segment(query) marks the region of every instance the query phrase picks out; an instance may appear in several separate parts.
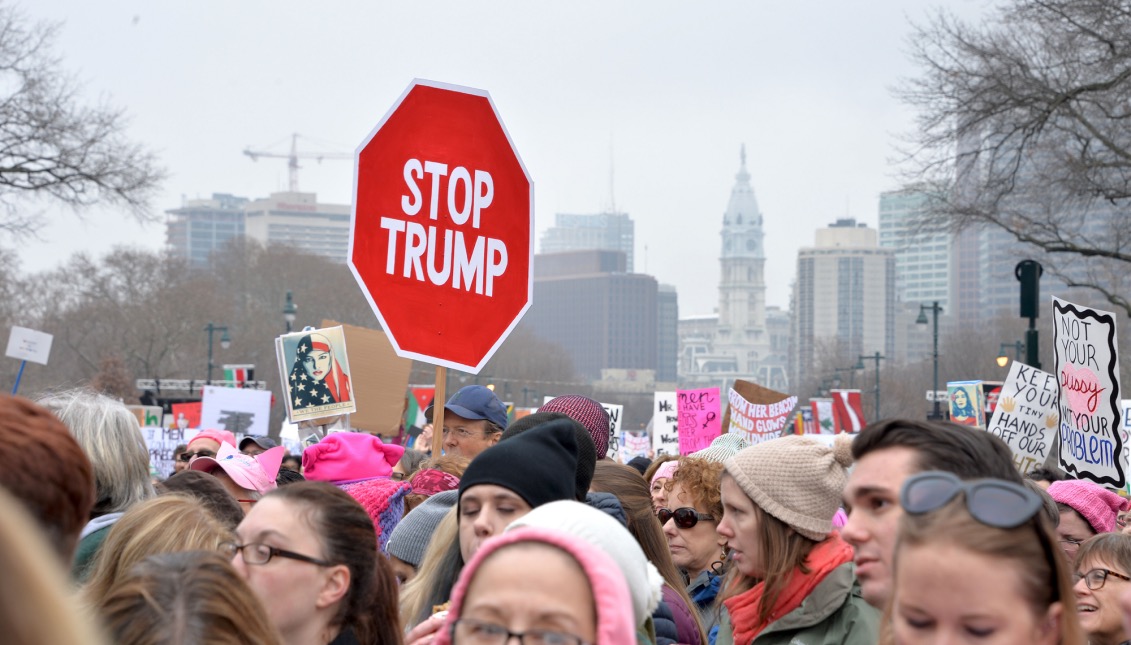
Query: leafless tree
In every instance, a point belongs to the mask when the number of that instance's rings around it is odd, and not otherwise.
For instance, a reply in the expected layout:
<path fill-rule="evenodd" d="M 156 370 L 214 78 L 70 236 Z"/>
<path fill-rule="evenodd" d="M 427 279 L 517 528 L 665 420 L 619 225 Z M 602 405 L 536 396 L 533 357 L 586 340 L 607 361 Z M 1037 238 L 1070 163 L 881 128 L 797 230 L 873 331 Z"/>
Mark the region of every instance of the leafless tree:
<path fill-rule="evenodd" d="M 150 218 L 149 203 L 164 176 L 152 152 L 125 137 L 127 120 L 122 109 L 105 104 L 89 105 L 83 102 L 77 82 L 64 71 L 52 48 L 60 25 L 31 21 L 15 7 L 0 2 L 0 204 L 3 208 L 0 229 L 17 235 L 35 231 L 40 217 L 26 209 L 27 197 L 46 196 L 78 209 L 100 203 L 123 206 L 140 218 Z"/>
<path fill-rule="evenodd" d="M 942 10 L 915 29 L 910 52 L 921 73 L 898 86 L 897 95 L 917 110 L 917 124 L 901 149 L 906 188 L 932 196 L 930 214 L 923 226 L 957 229 L 973 226 L 999 227 L 1040 253 L 1045 266 L 1071 287 L 1091 288 L 1124 312 L 1131 313 L 1125 276 L 1131 259 L 1131 233 L 1124 224 L 1131 215 L 1131 34 L 1131 6 L 1124 0 L 1011 0 L 996 8 L 979 24 L 969 24 Z"/>

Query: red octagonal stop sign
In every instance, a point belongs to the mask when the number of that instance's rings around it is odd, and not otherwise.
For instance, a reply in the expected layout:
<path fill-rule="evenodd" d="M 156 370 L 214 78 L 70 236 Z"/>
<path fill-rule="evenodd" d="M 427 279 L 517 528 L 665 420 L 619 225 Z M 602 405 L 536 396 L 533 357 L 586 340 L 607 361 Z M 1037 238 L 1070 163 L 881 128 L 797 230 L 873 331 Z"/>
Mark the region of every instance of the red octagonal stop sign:
<path fill-rule="evenodd" d="M 532 302 L 533 185 L 486 91 L 415 80 L 357 150 L 349 265 L 399 355 L 477 373 L 521 318 Z"/>

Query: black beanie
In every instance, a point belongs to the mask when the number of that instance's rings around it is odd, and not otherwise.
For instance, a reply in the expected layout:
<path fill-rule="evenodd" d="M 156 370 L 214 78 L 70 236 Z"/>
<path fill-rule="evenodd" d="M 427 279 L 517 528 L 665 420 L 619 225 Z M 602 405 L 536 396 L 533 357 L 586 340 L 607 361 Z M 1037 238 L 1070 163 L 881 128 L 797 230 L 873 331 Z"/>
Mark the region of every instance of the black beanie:
<path fill-rule="evenodd" d="M 489 448 L 474 458 L 460 480 L 459 493 L 461 498 L 466 490 L 476 485 L 491 484 L 500 486 L 516 493 L 533 508 L 549 502 L 561 500 L 575 500 L 575 473 L 577 465 L 577 446 L 573 429 L 568 420 L 555 420 L 540 425 Z"/>
<path fill-rule="evenodd" d="M 594 476 L 595 467 L 597 460 L 596 448 L 589 432 L 581 423 L 560 412 L 535 412 L 519 419 L 510 424 L 503 433 L 500 439 L 500 443 L 552 420 L 562 419 L 571 422 L 574 431 L 577 448 L 577 465 L 575 474 L 576 488 L 575 500 L 585 501 Z"/>

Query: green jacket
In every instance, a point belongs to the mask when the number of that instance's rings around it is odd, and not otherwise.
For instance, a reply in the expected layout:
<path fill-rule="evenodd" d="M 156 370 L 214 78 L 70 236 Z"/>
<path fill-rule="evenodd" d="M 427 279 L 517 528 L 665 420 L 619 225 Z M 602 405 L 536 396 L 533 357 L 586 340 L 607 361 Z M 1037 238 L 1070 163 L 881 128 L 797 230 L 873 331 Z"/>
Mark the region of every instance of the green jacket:
<path fill-rule="evenodd" d="M 878 642 L 881 614 L 862 598 L 859 584 L 856 579 L 854 564 L 848 562 L 834 569 L 796 609 L 770 624 L 754 639 L 752 645 L 873 645 Z M 723 610 L 716 645 L 734 645 L 732 629 L 728 613 Z"/>

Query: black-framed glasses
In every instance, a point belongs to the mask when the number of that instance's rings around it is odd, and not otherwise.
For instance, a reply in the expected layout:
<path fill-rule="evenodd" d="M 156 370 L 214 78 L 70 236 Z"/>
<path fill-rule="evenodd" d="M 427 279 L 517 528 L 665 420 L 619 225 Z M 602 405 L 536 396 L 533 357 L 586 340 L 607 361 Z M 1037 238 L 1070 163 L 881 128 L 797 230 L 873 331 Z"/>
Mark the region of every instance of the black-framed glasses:
<path fill-rule="evenodd" d="M 1016 528 L 1031 519 L 1043 506 L 1042 500 L 1037 494 L 1021 485 L 999 479 L 982 479 L 963 481 L 952 473 L 939 471 L 928 471 L 911 476 L 903 485 L 900 498 L 903 509 L 909 514 L 918 515 L 929 513 L 945 506 L 960 493 L 964 494 L 967 508 L 973 518 L 985 525 L 1005 529 Z"/>
<path fill-rule="evenodd" d="M 505 645 L 513 638 L 517 638 L 521 645 L 588 645 L 583 639 L 575 635 L 547 630 L 529 630 L 520 633 L 514 632 L 499 624 L 467 618 L 462 618 L 454 622 L 451 632 L 452 645 Z"/>
<path fill-rule="evenodd" d="M 678 528 L 688 529 L 693 528 L 701 520 L 707 521 L 716 519 L 712 515 L 698 512 L 694 508 L 684 507 L 673 510 L 665 508 L 658 509 L 657 516 L 660 521 L 661 525 L 666 524 L 667 521 L 674 518 L 675 524 Z"/>
<path fill-rule="evenodd" d="M 216 456 L 215 451 L 205 450 L 200 450 L 193 452 L 183 452 L 177 456 L 177 460 L 183 462 L 189 462 L 195 457 L 211 458 Z"/>
<path fill-rule="evenodd" d="M 252 543 L 241 545 L 229 542 L 221 545 L 222 553 L 232 559 L 236 553 L 241 553 L 245 563 L 251 565 L 265 565 L 274 557 L 280 557 L 309 563 L 325 567 L 335 566 L 332 563 L 289 551 L 277 548 L 261 543 Z"/>
<path fill-rule="evenodd" d="M 1102 589 L 1105 584 L 1108 577 L 1113 576 L 1119 579 L 1131 582 L 1131 577 L 1106 569 L 1098 568 L 1090 570 L 1084 574 L 1075 573 L 1073 577 L 1073 583 L 1074 585 L 1083 579 L 1088 589 L 1093 591 Z"/>

